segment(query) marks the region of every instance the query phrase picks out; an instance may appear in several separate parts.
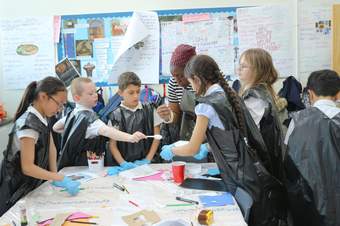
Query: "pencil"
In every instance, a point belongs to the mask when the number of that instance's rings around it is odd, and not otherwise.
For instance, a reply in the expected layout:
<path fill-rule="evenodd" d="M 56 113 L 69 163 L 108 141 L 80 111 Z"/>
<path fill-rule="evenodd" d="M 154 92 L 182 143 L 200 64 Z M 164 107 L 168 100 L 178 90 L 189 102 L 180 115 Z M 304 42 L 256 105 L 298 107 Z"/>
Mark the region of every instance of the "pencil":
<path fill-rule="evenodd" d="M 97 223 L 95 222 L 88 222 L 78 221 L 72 220 L 68 220 L 69 222 L 83 224 L 97 225 Z"/>
<path fill-rule="evenodd" d="M 140 206 L 134 202 L 130 200 L 129 199 L 129 203 L 130 203 L 135 206 L 138 207 Z"/>
<path fill-rule="evenodd" d="M 195 204 L 188 203 L 186 204 L 167 204 L 166 207 L 172 207 L 185 206 L 192 206 Z"/>

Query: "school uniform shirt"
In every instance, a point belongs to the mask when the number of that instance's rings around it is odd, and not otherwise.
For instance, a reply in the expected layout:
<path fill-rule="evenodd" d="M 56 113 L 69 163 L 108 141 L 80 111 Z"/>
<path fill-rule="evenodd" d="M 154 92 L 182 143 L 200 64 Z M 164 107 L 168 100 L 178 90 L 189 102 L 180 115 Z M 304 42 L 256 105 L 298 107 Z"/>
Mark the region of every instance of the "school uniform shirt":
<path fill-rule="evenodd" d="M 105 124 L 105 123 L 99 119 L 97 119 L 87 127 L 85 138 L 93 138 L 97 136 L 99 136 L 98 132 L 101 127 L 106 125 Z M 85 111 L 94 112 L 92 108 L 88 108 L 82 105 L 78 104 L 76 104 L 76 106 L 72 113 L 74 115 L 75 115 L 80 111 Z M 57 123 L 65 126 L 66 118 L 67 118 L 65 115 L 64 117 L 60 119 Z M 59 132 L 64 132 L 62 131 L 56 131 Z"/>
<path fill-rule="evenodd" d="M 225 129 L 217 113 L 214 108 L 210 105 L 205 103 L 199 103 L 195 108 L 195 113 L 198 117 L 199 115 L 207 117 L 209 119 L 208 124 L 208 128 L 211 129 L 213 125 L 214 126 L 223 130 Z M 224 92 L 223 88 L 218 84 L 213 84 L 213 85 L 209 87 L 204 96 L 206 96 L 216 92 Z"/>
<path fill-rule="evenodd" d="M 337 108 L 336 104 L 334 101 L 328 100 L 322 99 L 324 100 L 319 100 L 314 103 L 313 106 L 317 108 L 327 116 L 327 117 L 332 118 L 339 113 L 340 113 L 340 108 Z M 285 144 L 289 144 L 288 143 L 289 138 L 293 131 L 295 127 L 294 122 L 292 119 L 291 121 L 288 128 L 285 139 Z"/>
<path fill-rule="evenodd" d="M 260 122 L 264 115 L 265 111 L 265 110 L 268 106 L 268 103 L 263 100 L 259 98 L 251 97 L 245 99 L 244 102 L 253 119 L 259 129 L 260 127 Z"/>

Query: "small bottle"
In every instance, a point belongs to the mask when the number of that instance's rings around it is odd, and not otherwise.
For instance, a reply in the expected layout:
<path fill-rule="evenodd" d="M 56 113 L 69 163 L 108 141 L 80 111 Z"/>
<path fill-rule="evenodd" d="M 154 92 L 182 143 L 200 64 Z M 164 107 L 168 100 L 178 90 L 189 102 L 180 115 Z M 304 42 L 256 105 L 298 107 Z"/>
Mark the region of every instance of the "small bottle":
<path fill-rule="evenodd" d="M 25 200 L 20 200 L 18 203 L 18 204 L 20 211 L 20 220 L 21 226 L 26 226 L 28 225 L 26 209 L 26 205 Z"/>

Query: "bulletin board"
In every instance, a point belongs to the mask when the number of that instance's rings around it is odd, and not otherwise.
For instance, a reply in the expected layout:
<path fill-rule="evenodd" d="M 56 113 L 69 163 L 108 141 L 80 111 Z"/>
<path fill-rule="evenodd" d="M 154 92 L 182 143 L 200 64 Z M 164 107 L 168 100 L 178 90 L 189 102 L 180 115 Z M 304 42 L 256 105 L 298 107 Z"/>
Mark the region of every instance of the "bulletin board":
<path fill-rule="evenodd" d="M 159 35 L 158 50 L 159 57 L 157 63 L 153 62 L 152 66 L 158 65 L 157 70 L 150 70 L 153 72 L 145 75 L 152 79 L 152 82 L 145 82 L 142 75 L 138 74 L 142 79 L 142 83 L 162 83 L 167 82 L 170 77 L 169 65 L 171 54 L 177 45 L 182 44 L 189 44 L 195 46 L 197 53 L 208 54 L 216 60 L 225 74 L 230 75 L 235 74 L 235 66 L 238 61 L 238 44 L 236 11 L 236 7 L 228 7 L 224 8 L 211 8 L 155 11 L 158 17 L 159 25 L 158 31 Z M 130 20 L 134 16 L 133 12 L 122 12 L 118 13 L 93 14 L 73 15 L 67 15 L 61 16 L 61 28 L 60 39 L 58 45 L 58 59 L 59 61 L 67 57 L 74 63 L 83 76 L 87 75 L 83 67 L 88 63 L 95 65 L 92 76 L 98 86 L 107 86 L 114 85 L 118 75 L 114 75 L 116 79 L 112 79 L 115 56 L 117 53 L 117 47 L 121 46 L 116 43 L 121 41 L 129 30 Z M 138 42 L 134 46 L 134 51 L 138 51 L 138 48 L 142 49 L 149 45 L 143 42 Z M 156 25 L 152 26 L 153 32 L 157 29 Z M 146 26 L 152 24 L 149 19 Z M 137 25 L 136 29 L 140 29 Z"/>

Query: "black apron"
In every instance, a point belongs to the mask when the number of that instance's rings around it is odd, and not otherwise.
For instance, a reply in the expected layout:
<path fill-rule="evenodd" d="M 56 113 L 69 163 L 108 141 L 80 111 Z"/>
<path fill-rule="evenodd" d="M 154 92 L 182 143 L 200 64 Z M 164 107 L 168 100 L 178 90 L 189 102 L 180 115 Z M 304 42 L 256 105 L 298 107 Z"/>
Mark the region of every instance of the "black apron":
<path fill-rule="evenodd" d="M 283 141 L 283 137 L 281 125 L 278 116 L 275 103 L 268 90 L 262 85 L 259 85 L 255 87 L 249 89 L 243 94 L 243 99 L 248 99 L 246 98 L 252 97 L 260 99 L 267 103 L 268 107 L 266 108 L 263 116 L 260 122 L 260 131 L 263 139 L 269 152 L 270 158 L 270 164 L 266 164 L 267 168 L 271 174 L 281 181 L 283 180 L 283 155 L 285 148 Z"/>
<path fill-rule="evenodd" d="M 4 158 L 1 163 L 0 180 L 0 216 L 3 214 L 21 198 L 41 184 L 43 180 L 32 178 L 34 177 L 27 176 L 22 173 L 20 150 L 14 150 L 13 143 L 14 136 L 17 131 L 25 129 L 33 129 L 39 133 L 39 137 L 35 145 L 35 156 L 34 163 L 41 168 L 48 170 L 49 149 L 50 135 L 50 129 L 40 121 L 38 117 L 32 113 L 26 112 L 16 120 L 12 129 L 9 134 L 9 140 L 7 148 L 4 152 Z"/>
<path fill-rule="evenodd" d="M 66 119 L 64 133 L 62 139 L 61 152 L 59 153 L 58 164 L 58 168 L 59 170 L 65 167 L 72 166 L 88 166 L 87 155 L 87 151 L 95 152 L 98 156 L 105 152 L 105 145 L 107 141 L 107 137 L 100 136 L 85 139 L 87 129 L 91 123 L 98 119 L 98 118 L 95 112 L 85 110 L 81 110 L 74 114 L 73 111 L 68 114 Z"/>
<path fill-rule="evenodd" d="M 119 107 L 113 112 L 109 116 L 112 126 L 118 126 L 119 131 L 125 132 L 131 134 L 138 131 L 143 133 L 146 135 L 154 135 L 154 116 L 153 118 L 154 107 L 149 103 L 142 103 L 142 109 L 138 109 L 134 112 L 127 109 L 123 107 Z M 117 147 L 125 161 L 132 162 L 136 160 L 140 160 L 146 157 L 151 147 L 153 139 L 144 139 L 136 143 L 123 142 L 117 141 Z M 111 154 L 113 165 L 119 164 L 114 160 Z M 157 160 L 157 154 L 155 154 L 153 162 Z"/>
<path fill-rule="evenodd" d="M 265 159 L 268 159 L 268 152 L 260 134 L 255 124 L 245 106 L 240 99 L 245 121 L 247 134 L 243 135 L 238 128 L 238 122 L 233 108 L 227 99 L 224 92 L 216 92 L 198 99 L 198 102 L 211 105 L 215 110 L 224 126 L 225 130 L 215 127 L 213 127 L 207 130 L 207 138 L 216 162 L 221 172 L 221 175 L 228 189 L 235 197 L 241 208 L 245 218 L 249 225 L 264 225 L 271 226 L 284 225 L 286 216 L 282 184 L 272 176 L 269 173 L 263 165 L 260 156 Z M 243 201 L 244 196 L 238 196 L 240 189 L 247 195 L 251 202 L 245 203 Z M 247 212 L 251 209 L 249 216 Z"/>
<path fill-rule="evenodd" d="M 287 154 L 285 161 L 286 184 L 294 225 L 325 226 L 340 226 L 340 113 L 330 119 L 325 114 L 315 107 L 312 107 L 293 114 L 292 118 L 295 126 L 293 131 L 289 138 Z"/>

